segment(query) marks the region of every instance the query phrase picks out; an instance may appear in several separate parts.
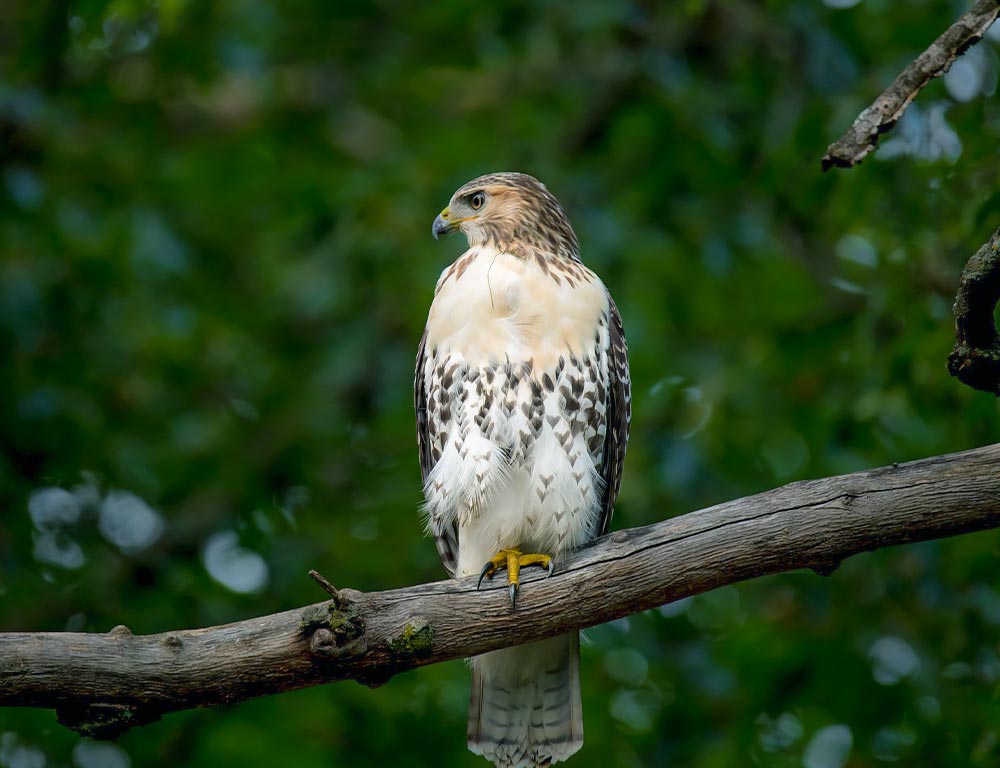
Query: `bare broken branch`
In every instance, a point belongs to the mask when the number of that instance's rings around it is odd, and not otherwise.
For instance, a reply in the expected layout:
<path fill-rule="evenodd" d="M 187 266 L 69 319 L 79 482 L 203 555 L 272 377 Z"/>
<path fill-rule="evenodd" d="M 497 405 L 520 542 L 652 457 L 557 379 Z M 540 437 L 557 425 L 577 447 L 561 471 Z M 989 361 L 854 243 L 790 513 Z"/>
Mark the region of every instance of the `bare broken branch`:
<path fill-rule="evenodd" d="M 330 595 L 334 604 L 339 607 L 342 599 L 340 593 L 328 579 L 315 570 L 310 570 L 309 575 L 320 587 Z"/>
<path fill-rule="evenodd" d="M 829 146 L 821 162 L 824 172 L 834 166 L 849 168 L 862 161 L 877 145 L 880 135 L 893 128 L 920 90 L 932 80 L 947 71 L 955 59 L 980 40 L 1000 13 L 1000 2 L 996 0 L 980 0 L 963 15 L 897 76 L 893 83 L 868 107 L 862 112 L 841 138 Z"/>
<path fill-rule="evenodd" d="M 511 608 L 503 585 L 477 592 L 475 576 L 371 594 L 335 589 L 338 599 L 217 627 L 135 636 L 122 625 L 105 634 L 65 633 L 0 633 L 0 706 L 54 707 L 62 724 L 87 736 L 110 737 L 179 709 L 216 705 L 344 679 L 377 686 L 399 672 L 588 627 L 749 578 L 803 568 L 829 575 L 845 557 L 882 547 L 955 535 L 1000 526 L 1000 443 L 987 447 L 843 476 L 796 483 L 647 526 L 612 533 L 562 563 L 553 578 L 527 577 L 516 609 L 521 621 L 510 621 Z"/>

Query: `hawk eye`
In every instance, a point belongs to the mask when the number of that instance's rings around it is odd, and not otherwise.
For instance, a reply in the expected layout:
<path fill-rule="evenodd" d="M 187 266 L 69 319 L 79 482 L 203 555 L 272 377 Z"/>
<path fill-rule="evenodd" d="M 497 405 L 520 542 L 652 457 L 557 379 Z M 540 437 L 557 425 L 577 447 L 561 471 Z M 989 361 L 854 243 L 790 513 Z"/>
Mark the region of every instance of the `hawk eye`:
<path fill-rule="evenodd" d="M 484 193 L 480 191 L 471 196 L 469 200 L 470 207 L 474 210 L 478 210 L 482 208 L 486 201 L 486 197 Z"/>

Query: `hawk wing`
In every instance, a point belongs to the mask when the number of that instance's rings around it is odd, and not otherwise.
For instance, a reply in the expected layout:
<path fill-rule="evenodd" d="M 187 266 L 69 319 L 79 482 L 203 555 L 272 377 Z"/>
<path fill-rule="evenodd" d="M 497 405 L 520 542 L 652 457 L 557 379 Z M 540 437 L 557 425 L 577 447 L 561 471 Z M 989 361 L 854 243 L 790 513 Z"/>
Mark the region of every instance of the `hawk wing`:
<path fill-rule="evenodd" d="M 631 391 L 626 342 L 621 316 L 612 298 L 608 292 L 609 319 L 607 402 L 605 415 L 606 425 L 606 435 L 600 472 L 604 482 L 604 490 L 599 535 L 605 535 L 609 530 L 616 499 L 619 493 L 625 452 L 629 436 L 631 409 Z"/>
<path fill-rule="evenodd" d="M 422 483 L 426 483 L 427 478 L 435 462 L 432 450 L 432 437 L 427 408 L 427 386 L 424 373 L 426 358 L 426 342 L 427 334 L 426 329 L 419 343 L 416 360 L 414 380 L 414 402 L 416 417 L 416 432 Z M 440 558 L 450 576 L 454 576 L 457 564 L 458 546 L 458 537 L 457 522 L 447 526 L 438 526 L 431 520 L 431 528 Z"/>

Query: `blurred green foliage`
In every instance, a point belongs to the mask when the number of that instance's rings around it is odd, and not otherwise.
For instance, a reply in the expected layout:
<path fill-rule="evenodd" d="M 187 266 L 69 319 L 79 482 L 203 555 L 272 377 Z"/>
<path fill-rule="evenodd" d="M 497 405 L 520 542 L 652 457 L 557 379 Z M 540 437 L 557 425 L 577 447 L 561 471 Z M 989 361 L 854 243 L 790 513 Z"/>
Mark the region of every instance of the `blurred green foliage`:
<path fill-rule="evenodd" d="M 993 397 L 965 389 L 945 373 L 955 281 L 965 260 L 991 233 L 1000 214 L 997 34 L 970 51 L 951 75 L 929 86 L 875 155 L 855 170 L 820 174 L 820 155 L 879 91 L 965 8 L 958 2 L 847 0 L 523 3 L 125 0 L 6 0 L 0 21 L 0 630 L 106 630 L 122 622 L 138 633 L 227 622 L 322 599 L 305 572 L 318 567 L 338 584 L 371 591 L 441 578 L 444 573 L 415 513 L 420 496 L 411 407 L 412 362 L 436 277 L 462 246 L 430 239 L 430 222 L 459 184 L 487 170 L 523 170 L 542 178 L 569 210 L 586 259 L 613 291 L 627 326 L 634 385 L 634 427 L 615 526 L 635 526 L 784 483 L 977 446 L 996 440 L 1000 411 Z M 854 557 L 828 580 L 800 572 L 738 585 L 592 630 L 582 656 L 586 743 L 574 766 L 927 766 L 1000 764 L 1000 536 L 986 533 Z M 108 745 L 78 739 L 45 711 L 0 710 L 0 766 L 241 766 L 486 765 L 464 749 L 467 672 L 458 662 L 406 674 L 375 691 L 347 682 L 213 710 L 177 713 Z"/>

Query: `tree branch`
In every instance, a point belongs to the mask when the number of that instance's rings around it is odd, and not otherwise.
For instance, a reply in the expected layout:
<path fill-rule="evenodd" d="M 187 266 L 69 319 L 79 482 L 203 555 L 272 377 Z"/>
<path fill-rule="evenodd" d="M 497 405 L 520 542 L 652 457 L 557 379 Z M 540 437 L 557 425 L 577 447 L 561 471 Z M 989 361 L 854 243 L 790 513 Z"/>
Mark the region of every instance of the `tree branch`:
<path fill-rule="evenodd" d="M 530 575 L 520 594 L 515 623 L 503 584 L 493 584 L 478 594 L 473 577 L 374 593 L 332 588 L 338 599 L 222 626 L 137 637 L 121 626 L 105 634 L 63 633 L 0 633 L 0 706 L 55 707 L 61 724 L 86 735 L 108 738 L 174 710 L 236 702 L 258 696 L 345 679 L 377 686 L 399 672 L 588 627 L 749 578 L 807 567 L 826 576 L 847 556 L 892 545 L 937 538 L 1000 526 L 1000 443 L 988 447 L 833 478 L 800 482 L 644 527 L 615 532 L 562 562 L 551 580 Z"/>
<path fill-rule="evenodd" d="M 863 111 L 840 139 L 829 146 L 822 160 L 823 172 L 835 166 L 849 168 L 862 161 L 877 145 L 880 135 L 892 129 L 920 90 L 932 80 L 947 71 L 955 59 L 980 40 L 1000 13 L 1000 2 L 996 0 L 980 0 L 963 15 L 897 76 L 893 83 L 868 107 Z"/>
<path fill-rule="evenodd" d="M 1000 340 L 994 318 L 994 311 L 1000 296 L 1000 228 L 969 260 L 962 273 L 954 307 L 956 327 L 956 342 L 948 360 L 948 371 L 968 386 L 1000 396 Z"/>

